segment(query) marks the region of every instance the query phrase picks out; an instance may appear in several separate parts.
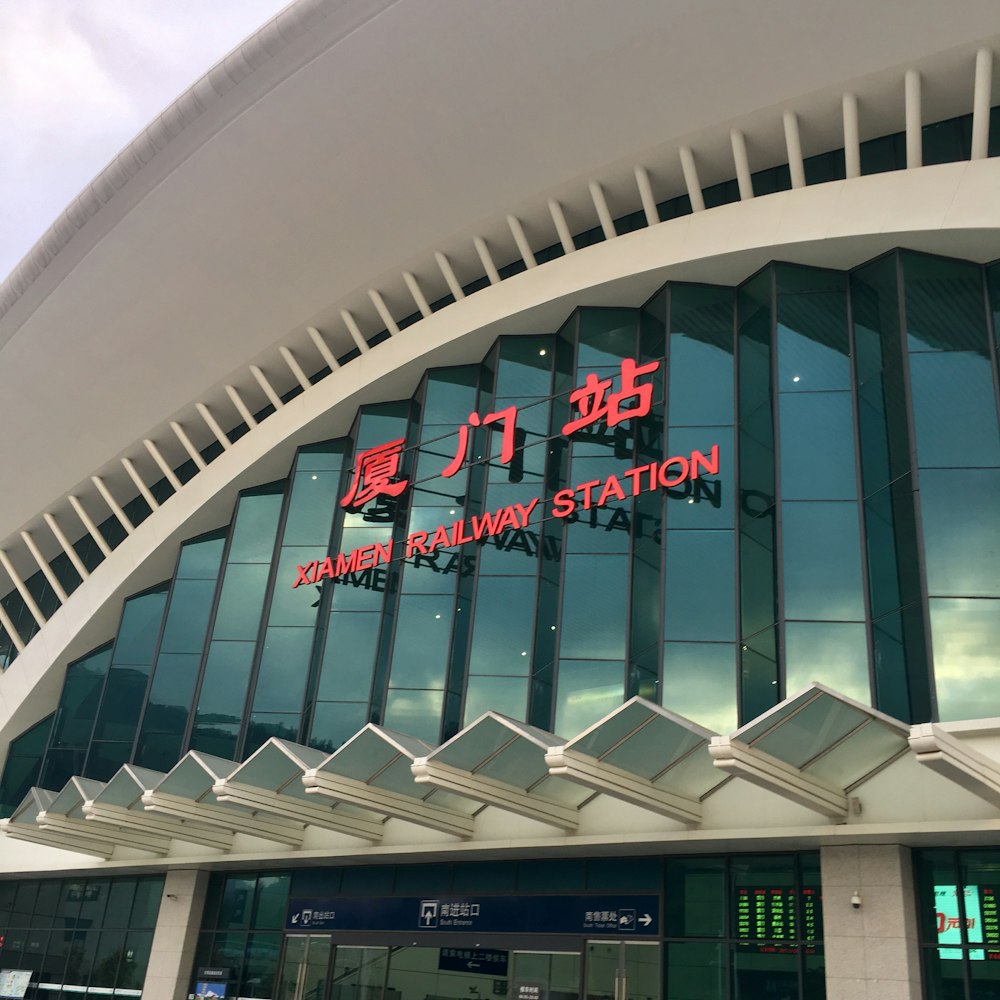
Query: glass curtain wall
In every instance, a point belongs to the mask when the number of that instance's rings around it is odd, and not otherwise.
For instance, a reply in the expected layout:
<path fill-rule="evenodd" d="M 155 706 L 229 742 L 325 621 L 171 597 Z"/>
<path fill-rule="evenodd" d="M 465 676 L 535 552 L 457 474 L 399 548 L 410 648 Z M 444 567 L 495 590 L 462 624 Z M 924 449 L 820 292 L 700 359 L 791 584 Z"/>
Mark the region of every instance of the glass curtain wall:
<path fill-rule="evenodd" d="M 0 940 L 0 968 L 31 971 L 34 996 L 48 1000 L 88 993 L 129 997 L 141 997 L 163 888 L 163 876 L 122 878 L 76 878 L 0 882 L 0 926 L 6 929 Z"/>
<path fill-rule="evenodd" d="M 126 601 L 115 643 L 70 664 L 38 781 L 58 790 L 73 773 L 106 779 L 127 759 L 164 770 L 188 747 L 240 760 L 273 735 L 334 751 L 370 720 L 438 744 L 491 708 L 570 738 L 634 694 L 645 696 L 717 731 L 730 731 L 815 679 L 907 722 L 998 714 L 995 651 L 1000 641 L 1000 462 L 995 315 L 1000 301 L 999 268 L 897 251 L 848 273 L 774 263 L 735 288 L 671 283 L 640 309 L 587 308 L 575 311 L 557 334 L 500 338 L 482 364 L 427 372 L 413 399 L 362 406 L 350 436 L 299 449 L 287 480 L 243 492 L 230 527 L 184 544 L 172 580 Z"/>

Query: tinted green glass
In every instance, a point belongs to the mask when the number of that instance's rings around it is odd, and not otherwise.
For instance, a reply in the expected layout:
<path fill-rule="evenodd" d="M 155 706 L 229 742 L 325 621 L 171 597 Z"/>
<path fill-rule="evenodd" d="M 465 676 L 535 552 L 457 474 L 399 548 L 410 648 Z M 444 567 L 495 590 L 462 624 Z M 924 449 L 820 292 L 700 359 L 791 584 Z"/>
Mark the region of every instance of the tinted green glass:
<path fill-rule="evenodd" d="M 269 567 L 263 564 L 230 564 L 225 572 L 213 632 L 213 639 L 256 639 L 264 599 Z"/>
<path fill-rule="evenodd" d="M 204 643 L 216 585 L 214 579 L 177 580 L 172 588 L 160 648 L 161 653 L 200 653 Z"/>
<path fill-rule="evenodd" d="M 947 350 L 942 352 L 913 354 L 909 357 L 918 460 L 920 467 L 995 467 L 1000 465 L 1000 435 L 997 428 L 997 411 L 991 362 L 986 353 Z"/>
<path fill-rule="evenodd" d="M 109 672 L 101 707 L 94 730 L 94 739 L 99 740 L 122 740 L 131 743 L 134 738 L 146 691 L 150 673 L 150 666 L 120 666 L 114 665 Z"/>
<path fill-rule="evenodd" d="M 729 733 L 737 728 L 738 718 L 736 699 L 736 645 L 732 643 L 702 642 L 667 642 L 664 646 L 662 704 L 674 712 L 720 733 Z"/>
<path fill-rule="evenodd" d="M 181 547 L 177 570 L 175 575 L 177 579 L 198 579 L 213 580 L 217 578 L 220 569 L 222 556 L 225 544 L 225 537 L 221 533 L 215 537 L 210 537 L 185 544 Z"/>
<path fill-rule="evenodd" d="M 671 426 L 728 424 L 733 422 L 733 397 L 734 297 L 731 289 L 689 285 L 672 285 L 670 292 L 670 314 L 668 408 L 668 421 Z"/>
<path fill-rule="evenodd" d="M 413 735 L 432 744 L 438 744 L 440 737 L 441 716 L 443 705 L 444 692 L 437 690 L 421 690 L 391 689 L 387 694 L 384 724 L 389 728 Z"/>
<path fill-rule="evenodd" d="M 726 951 L 723 945 L 697 942 L 676 942 L 665 945 L 665 1000 L 726 1000 Z"/>
<path fill-rule="evenodd" d="M 789 696 L 804 688 L 813 681 L 820 681 L 846 696 L 865 703 L 871 703 L 866 632 L 863 623 L 803 622 L 787 622 L 785 633 L 786 692 Z"/>
<path fill-rule="evenodd" d="M 147 593 L 126 601 L 114 646 L 113 659 L 114 664 L 136 664 L 148 666 L 151 662 L 159 635 L 167 594 L 165 588 Z"/>
<path fill-rule="evenodd" d="M 250 493 L 241 495 L 233 528 L 231 541 L 227 559 L 229 563 L 268 563 L 272 557 L 283 498 L 281 491 L 265 493 Z"/>
<path fill-rule="evenodd" d="M 471 649 L 469 659 L 469 674 L 524 676 L 530 672 L 534 630 L 534 611 L 536 600 L 536 586 L 534 577 L 481 577 L 477 589 Z"/>
<path fill-rule="evenodd" d="M 578 659 L 622 659 L 625 655 L 629 567 L 627 557 L 604 555 L 585 556 L 567 556 L 562 598 L 562 614 L 559 632 L 559 650 L 561 658 Z"/>
<path fill-rule="evenodd" d="M 669 640 L 698 640 L 731 641 L 736 638 L 735 603 L 735 540 L 733 531 L 667 531 L 666 536 L 666 565 L 664 607 L 664 635 Z"/>
<path fill-rule="evenodd" d="M 470 676 L 467 681 L 463 720 L 466 727 L 490 709 L 515 719 L 525 720 L 527 709 L 528 680 L 504 676 Z"/>
<path fill-rule="evenodd" d="M 331 753 L 362 729 L 368 720 L 368 700 L 361 702 L 319 702 L 314 706 L 309 741 L 309 745 Z"/>
<path fill-rule="evenodd" d="M 297 565 L 309 566 L 312 561 L 324 558 L 326 547 L 325 541 L 320 547 L 283 547 L 276 562 L 275 579 L 268 617 L 268 626 L 311 626 L 315 622 L 320 601 L 321 585 L 295 585 L 299 575 L 296 570 Z"/>
<path fill-rule="evenodd" d="M 1000 469 L 938 470 L 921 470 L 920 493 L 928 592 L 934 596 L 1000 596 Z"/>
<path fill-rule="evenodd" d="M 443 688 L 447 661 L 450 647 L 453 612 L 453 599 L 435 596 L 404 595 L 401 600 L 397 616 L 389 685 L 393 687 L 420 688 Z"/>
<path fill-rule="evenodd" d="M 929 601 L 931 632 L 939 715 L 942 720 L 982 718 L 1000 714 L 1000 698 L 997 694 L 1000 669 L 995 651 L 1000 647 L 1000 602 L 994 600 L 933 598 Z"/>
<path fill-rule="evenodd" d="M 380 616 L 374 613 L 358 614 L 333 613 L 330 617 L 317 697 L 322 701 L 335 699 L 367 702 L 370 694 L 374 658 L 379 636 Z"/>
<path fill-rule="evenodd" d="M 854 430 L 851 394 L 847 392 L 826 392 L 822 393 L 785 393 L 780 400 L 781 440 L 781 490 L 783 499 L 850 500 L 857 496 L 855 471 Z"/>
<path fill-rule="evenodd" d="M 53 732 L 52 745 L 56 747 L 85 747 L 90 740 L 103 686 L 111 661 L 111 648 L 107 647 L 69 665 L 57 715 L 57 721 Z"/>
<path fill-rule="evenodd" d="M 616 708 L 624 701 L 624 664 L 620 662 L 595 660 L 576 660 L 560 659 L 557 683 L 554 732 L 568 738 L 573 737 Z"/>
<path fill-rule="evenodd" d="M 314 471 L 298 472 L 292 477 L 290 499 L 282 539 L 282 546 L 308 546 L 325 548 L 330 538 L 334 512 L 336 508 L 340 483 L 340 466 L 331 471 Z"/>
<path fill-rule="evenodd" d="M 617 368 L 622 358 L 635 358 L 637 347 L 637 328 L 638 314 L 635 310 L 619 309 L 581 309 L 577 359 L 578 372 L 584 373 L 602 366 Z"/>
<path fill-rule="evenodd" d="M 238 723 L 243 716 L 247 687 L 255 647 L 250 642 L 231 642 L 213 641 L 209 648 L 198 704 L 197 715 L 198 723 Z"/>
<path fill-rule="evenodd" d="M 253 703 L 255 711 L 284 712 L 301 712 L 311 658 L 314 634 L 312 628 L 298 627 L 267 628 L 260 660 Z"/>
<path fill-rule="evenodd" d="M 169 733 L 184 733 L 190 705 L 193 697 L 201 659 L 199 654 L 162 653 L 158 658 L 156 674 L 152 683 L 143 724 L 143 731 Z"/>
<path fill-rule="evenodd" d="M 721 937 L 725 935 L 726 889 L 725 860 L 720 858 L 700 858 L 688 859 L 672 858 L 665 862 L 665 894 L 670 903 L 665 909 L 665 936 L 670 937 Z"/>
<path fill-rule="evenodd" d="M 862 574 L 860 528 L 857 507 L 854 503 L 790 502 L 782 504 L 782 525 L 785 616 L 790 619 L 816 619 L 836 621 L 860 621 L 864 619 L 864 598 Z"/>

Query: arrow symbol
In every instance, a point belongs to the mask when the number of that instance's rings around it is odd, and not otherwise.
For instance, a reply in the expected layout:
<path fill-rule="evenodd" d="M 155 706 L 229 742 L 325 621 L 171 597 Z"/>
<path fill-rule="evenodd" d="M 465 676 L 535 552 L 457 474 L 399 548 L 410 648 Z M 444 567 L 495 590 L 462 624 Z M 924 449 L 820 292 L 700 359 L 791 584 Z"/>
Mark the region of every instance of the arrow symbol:
<path fill-rule="evenodd" d="M 473 961 L 469 961 L 467 964 L 467 968 L 471 969 L 480 967 L 480 963 Z"/>
<path fill-rule="evenodd" d="M 652 923 L 652 917 L 647 913 L 637 919 L 640 923 L 647 927 Z"/>
<path fill-rule="evenodd" d="M 299 924 L 298 923 L 300 918 L 300 914 L 296 913 L 297 914 L 294 914 L 291 921 L 293 925 Z"/>

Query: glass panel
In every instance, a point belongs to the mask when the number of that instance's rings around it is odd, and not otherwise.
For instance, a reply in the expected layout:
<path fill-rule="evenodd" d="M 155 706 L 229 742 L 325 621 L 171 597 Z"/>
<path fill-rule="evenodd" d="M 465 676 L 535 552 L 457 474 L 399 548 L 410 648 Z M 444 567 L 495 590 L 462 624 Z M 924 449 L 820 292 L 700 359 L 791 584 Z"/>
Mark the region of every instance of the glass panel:
<path fill-rule="evenodd" d="M 866 627 L 861 623 L 787 622 L 785 631 L 786 695 L 793 695 L 814 681 L 818 681 L 855 700 L 865 703 L 871 703 Z"/>
<path fill-rule="evenodd" d="M 562 658 L 601 659 L 625 658 L 629 566 L 627 558 L 616 556 L 567 556 L 562 598 L 563 606 L 560 639 L 560 654 Z"/>
<path fill-rule="evenodd" d="M 676 943 L 672 942 L 665 945 L 666 987 L 665 1000 L 728 1000 L 726 989 L 726 967 L 723 944 L 692 942 Z"/>
<path fill-rule="evenodd" d="M 735 643 L 681 642 L 667 642 L 664 646 L 663 689 L 662 705 L 691 720 L 720 733 L 731 733 L 738 724 L 737 699 L 736 648 Z"/>
<path fill-rule="evenodd" d="M 1000 469 L 965 469 L 960 470 L 922 470 L 920 474 L 920 492 L 928 590 L 933 596 L 969 596 L 1000 597 Z"/>
<path fill-rule="evenodd" d="M 151 662 L 158 636 L 167 595 L 165 589 L 126 600 L 115 643 L 113 659 L 115 664 L 142 664 L 147 665 Z"/>
<path fill-rule="evenodd" d="M 266 631 L 254 696 L 254 708 L 258 711 L 289 712 L 301 712 L 306 684 L 309 674 L 314 632 L 312 628 L 300 627 L 269 627 Z"/>
<path fill-rule="evenodd" d="M 796 767 L 800 767 L 821 751 L 830 747 L 865 721 L 867 717 L 859 710 L 826 695 L 821 695 L 793 714 L 788 706 L 782 710 L 789 712 L 778 725 L 774 717 L 769 721 L 773 728 L 765 735 L 755 739 L 753 729 L 744 733 L 744 738 L 752 743 L 755 748 L 777 757 Z M 769 724 L 762 722 L 761 726 Z"/>
<path fill-rule="evenodd" d="M 403 595 L 398 612 L 390 677 L 392 687 L 411 687 L 444 688 L 451 638 L 454 599 L 450 597 Z"/>
<path fill-rule="evenodd" d="M 283 497 L 280 491 L 268 494 L 245 494 L 240 497 L 235 523 L 232 532 L 232 541 L 227 559 L 229 563 L 269 563 L 272 558 Z"/>
<path fill-rule="evenodd" d="M 766 946 L 745 945 L 735 947 L 732 952 L 733 974 L 733 995 L 743 1000 L 794 1000 L 799 996 L 799 962 L 798 949 L 777 949 Z"/>
<path fill-rule="evenodd" d="M 469 673 L 515 676 L 525 676 L 530 672 L 534 630 L 534 611 L 536 600 L 536 586 L 534 577 L 483 577 L 479 582 L 476 595 L 475 614 L 469 663 Z"/>
<path fill-rule="evenodd" d="M 784 500 L 805 499 L 832 500 L 853 499 L 857 496 L 852 402 L 850 392 L 827 392 L 823 393 L 783 393 L 780 398 L 781 444 L 781 491 Z"/>
<path fill-rule="evenodd" d="M 370 948 L 338 946 L 335 953 L 331 992 L 329 1000 L 382 1000 L 389 955 L 389 950 L 385 948 Z"/>
<path fill-rule="evenodd" d="M 360 730 L 368 722 L 368 701 L 360 703 L 340 702 L 319 703 L 314 707 L 309 745 L 330 753 L 337 749 Z"/>
<path fill-rule="evenodd" d="M 512 718 L 522 721 L 526 719 L 528 688 L 528 679 L 503 676 L 473 676 L 468 679 L 463 720 L 463 725 L 467 726 L 490 709 Z"/>
<path fill-rule="evenodd" d="M 586 953 L 586 1000 L 619 1000 L 618 981 L 621 974 L 621 955 L 622 945 L 616 942 L 588 942 Z"/>
<path fill-rule="evenodd" d="M 844 621 L 863 621 L 864 604 L 858 511 L 854 503 L 782 503 L 782 520 L 785 616 L 790 619 L 814 619 Z M 787 690 L 795 690 L 790 683 Z"/>
<path fill-rule="evenodd" d="M 215 580 L 218 575 L 225 543 L 224 535 L 220 534 L 216 537 L 190 542 L 182 546 L 175 575 L 177 579 L 196 579 Z"/>
<path fill-rule="evenodd" d="M 695 858 L 691 859 L 666 859 L 665 894 L 670 903 L 665 908 L 665 935 L 669 937 L 721 937 L 725 935 L 726 891 L 725 860 L 720 858 Z"/>
<path fill-rule="evenodd" d="M 225 573 L 213 631 L 213 639 L 256 639 L 260 621 L 269 569 L 267 564 L 230 564 Z"/>
<path fill-rule="evenodd" d="M 539 987 L 539 995 L 552 1000 L 580 1000 L 580 955 L 568 953 L 524 952 L 513 952 L 511 956 L 509 997 L 514 1000 L 518 997 L 520 984 Z"/>
<path fill-rule="evenodd" d="M 444 696 L 442 691 L 393 689 L 389 691 L 387 696 L 384 724 L 388 727 L 414 736 L 436 745 L 440 739 L 440 722 Z"/>
<path fill-rule="evenodd" d="M 947 352 L 912 354 L 910 360 L 914 416 L 919 466 L 924 467 L 995 467 L 1000 464 L 1000 437 L 997 432 L 997 413 L 990 359 L 985 353 L 946 351 Z"/>
<path fill-rule="evenodd" d="M 623 662 L 586 660 L 560 660 L 558 677 L 554 732 L 568 738 L 576 735 L 624 702 L 624 666 Z"/>
<path fill-rule="evenodd" d="M 937 598 L 929 601 L 939 713 L 942 721 L 989 717 L 1000 714 L 1000 696 L 997 691 L 1000 666 L 996 653 L 1000 646 L 1000 602 L 990 600 Z"/>
<path fill-rule="evenodd" d="M 372 672 L 379 634 L 380 616 L 374 613 L 335 613 L 330 615 L 328 632 L 317 696 L 319 700 L 343 699 L 368 702 L 372 681 Z"/>
<path fill-rule="evenodd" d="M 733 531 L 668 531 L 666 535 L 667 557 L 666 562 L 664 636 L 670 640 L 697 640 L 734 641 L 736 637 L 735 580 L 735 539 Z"/>
<path fill-rule="evenodd" d="M 185 653 L 200 653 L 204 643 L 215 590 L 215 580 L 178 580 L 172 588 L 169 607 L 160 646 L 160 652 Z"/>

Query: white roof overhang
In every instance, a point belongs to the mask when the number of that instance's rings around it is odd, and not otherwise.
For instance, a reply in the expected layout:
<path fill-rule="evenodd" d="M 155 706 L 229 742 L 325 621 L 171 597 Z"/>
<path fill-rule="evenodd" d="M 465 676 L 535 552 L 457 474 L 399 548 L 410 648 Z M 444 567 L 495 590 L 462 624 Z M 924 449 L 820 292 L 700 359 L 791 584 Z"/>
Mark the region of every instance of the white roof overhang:
<path fill-rule="evenodd" d="M 848 792 L 906 752 L 909 726 L 815 682 L 802 692 L 782 702 L 729 736 L 712 737 L 708 750 L 718 768 L 841 822 L 848 817 Z"/>
<path fill-rule="evenodd" d="M 113 822 L 90 820 L 86 813 L 86 808 L 105 787 L 105 783 L 77 776 L 73 776 L 46 809 L 38 813 L 35 821 L 43 829 L 66 834 L 70 838 L 80 835 L 87 837 L 97 837 L 112 844 L 142 851 L 161 856 L 166 855 L 170 848 L 170 838 L 147 831 L 141 831 Z"/>
<path fill-rule="evenodd" d="M 218 828 L 201 825 L 190 819 L 173 818 L 163 811 L 146 809 L 142 797 L 153 790 L 167 777 L 164 773 L 127 764 L 121 768 L 92 800 L 84 804 L 84 814 L 88 820 L 131 828 L 153 836 L 179 840 L 223 851 L 231 849 L 233 842 L 233 834 Z"/>
<path fill-rule="evenodd" d="M 558 742 L 558 736 L 489 711 L 433 752 L 413 761 L 412 774 L 417 784 L 428 785 L 568 831 L 576 830 L 579 824 L 578 808 L 592 794 L 578 785 L 550 774 L 545 758 L 546 751 Z"/>
<path fill-rule="evenodd" d="M 102 831 L 68 830 L 39 825 L 38 820 L 55 802 L 58 793 L 49 790 L 35 787 L 31 789 L 9 819 L 0 820 L 0 829 L 5 835 L 14 839 L 97 857 L 107 860 L 113 855 L 116 845 L 108 838 L 101 835 Z"/>
<path fill-rule="evenodd" d="M 153 790 L 143 794 L 142 801 L 147 810 L 221 829 L 231 834 L 244 833 L 290 847 L 301 846 L 305 824 L 288 818 L 230 803 L 221 803 L 213 790 L 215 785 L 228 776 L 238 767 L 238 763 L 190 750 Z"/>
<path fill-rule="evenodd" d="M 372 842 L 381 840 L 384 828 L 384 815 L 341 802 L 329 802 L 309 793 L 301 781 L 305 773 L 321 765 L 330 755 L 318 750 L 272 737 L 228 777 L 217 782 L 212 788 L 219 802 L 235 804 L 279 816 L 290 816 L 310 825 L 364 839 Z"/>
<path fill-rule="evenodd" d="M 473 816 L 480 804 L 466 796 L 443 794 L 432 788 L 415 786 L 410 770 L 415 759 L 426 756 L 433 747 L 419 739 L 390 731 L 374 724 L 369 724 L 319 766 L 306 771 L 302 779 L 308 793 L 325 797 L 462 838 L 472 837 L 474 828 Z"/>
<path fill-rule="evenodd" d="M 939 724 L 925 723 L 912 726 L 909 737 L 909 744 L 918 763 L 922 764 L 994 806 L 1000 807 L 1000 764 L 945 731 Z"/>
<path fill-rule="evenodd" d="M 701 800 L 726 780 L 713 766 L 705 750 L 715 733 L 640 697 L 635 697 L 564 745 L 551 747 L 544 757 L 550 773 L 685 824 L 699 824 L 702 817 Z"/>

